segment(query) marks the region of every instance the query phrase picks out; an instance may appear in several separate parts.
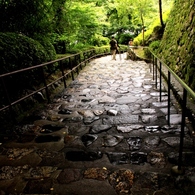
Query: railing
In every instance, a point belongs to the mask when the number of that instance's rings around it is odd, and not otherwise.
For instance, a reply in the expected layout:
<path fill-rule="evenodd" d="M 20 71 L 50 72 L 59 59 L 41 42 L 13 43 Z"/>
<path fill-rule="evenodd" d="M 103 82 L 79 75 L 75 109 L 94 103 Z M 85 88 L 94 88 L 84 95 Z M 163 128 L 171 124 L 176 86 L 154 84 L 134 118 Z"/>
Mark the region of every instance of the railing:
<path fill-rule="evenodd" d="M 1 85 L 1 91 L 3 98 L 1 97 L 0 113 L 1 112 L 10 109 L 10 110 L 12 114 L 12 109 L 14 105 L 20 103 L 30 97 L 31 97 L 40 92 L 45 91 L 45 92 L 48 102 L 50 101 L 50 94 L 48 88 L 55 83 L 59 81 L 63 81 L 64 87 L 67 88 L 66 79 L 70 74 L 72 78 L 73 81 L 74 79 L 74 75 L 75 71 L 78 75 L 79 74 L 79 70 L 81 70 L 83 65 L 85 65 L 93 58 L 95 58 L 101 56 L 110 54 L 109 47 L 104 47 L 106 48 L 101 49 L 103 48 L 94 49 L 86 51 L 65 57 L 52 61 L 30 67 L 24 69 L 18 70 L 0 75 Z M 29 72 L 33 74 L 33 71 L 38 73 L 42 81 L 40 84 L 41 87 L 28 93 L 23 96 L 16 99 L 10 92 L 10 89 L 11 83 L 9 82 L 13 82 L 14 78 L 16 79 L 21 77 L 25 75 Z M 49 72 L 46 73 L 45 69 L 50 69 L 54 68 L 60 70 L 62 75 L 58 77 L 58 78 L 51 82 L 49 82 L 47 78 L 52 74 L 57 71 L 55 69 L 53 72 L 47 73 Z M 29 80 L 32 78 L 28 78 Z"/>
<path fill-rule="evenodd" d="M 188 117 L 191 119 L 192 123 L 194 122 L 193 113 L 193 112 L 189 107 L 190 102 L 189 99 L 195 100 L 195 94 L 193 90 L 181 79 L 177 76 L 175 72 L 171 70 L 169 66 L 168 66 L 161 60 L 152 52 L 151 52 L 153 60 L 153 67 L 154 68 L 150 67 L 152 72 L 153 72 L 153 80 L 155 80 L 156 89 L 158 85 L 158 73 L 159 75 L 159 85 L 160 97 L 160 101 L 162 101 L 162 78 L 164 78 L 167 82 L 168 90 L 167 88 L 168 96 L 168 109 L 167 114 L 168 120 L 168 125 L 170 125 L 170 112 L 171 104 L 170 106 L 171 100 L 171 90 L 174 92 L 175 85 L 178 85 L 177 88 L 179 87 L 179 93 L 178 91 L 173 94 L 177 96 L 177 98 L 178 99 L 182 109 L 181 125 L 180 140 L 179 154 L 178 165 L 178 171 L 181 172 L 182 168 L 182 157 L 183 147 L 184 133 L 184 129 L 186 125 L 186 117 Z"/>

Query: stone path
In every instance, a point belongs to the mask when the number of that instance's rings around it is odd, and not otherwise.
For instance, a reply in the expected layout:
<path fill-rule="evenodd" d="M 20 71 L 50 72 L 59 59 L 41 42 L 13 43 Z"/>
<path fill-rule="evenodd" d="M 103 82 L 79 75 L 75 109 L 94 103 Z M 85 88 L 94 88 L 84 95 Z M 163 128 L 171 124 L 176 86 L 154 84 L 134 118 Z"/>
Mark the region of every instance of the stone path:
<path fill-rule="evenodd" d="M 117 55 L 117 61 L 112 61 L 110 56 L 93 60 L 80 73 L 76 79 L 71 83 L 68 88 L 54 98 L 53 102 L 43 110 L 36 113 L 36 120 L 17 128 L 21 135 L 15 140 L 0 144 L 0 194 L 49 194 L 72 195 L 115 195 L 119 194 L 148 195 L 164 195 L 195 194 L 194 186 L 195 176 L 194 162 L 195 158 L 193 143 L 188 133 L 188 129 L 185 129 L 184 150 L 183 160 L 186 171 L 184 175 L 176 176 L 171 173 L 171 168 L 177 164 L 179 145 L 179 137 L 181 116 L 172 104 L 171 111 L 171 126 L 167 126 L 166 114 L 167 110 L 167 95 L 165 90 L 163 94 L 162 102 L 159 102 L 159 92 L 155 88 L 155 84 L 149 69 L 149 65 L 142 61 L 125 60 L 125 55 L 121 59 Z"/>

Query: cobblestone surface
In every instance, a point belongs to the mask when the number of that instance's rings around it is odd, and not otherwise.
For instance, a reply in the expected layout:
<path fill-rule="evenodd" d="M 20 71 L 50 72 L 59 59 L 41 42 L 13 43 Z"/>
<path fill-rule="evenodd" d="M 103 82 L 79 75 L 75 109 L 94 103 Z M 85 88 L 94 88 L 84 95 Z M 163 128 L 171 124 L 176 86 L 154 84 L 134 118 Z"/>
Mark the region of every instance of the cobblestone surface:
<path fill-rule="evenodd" d="M 181 115 L 172 102 L 171 107 L 171 125 L 167 126 L 167 92 L 163 92 L 162 102 L 159 102 L 159 92 L 156 88 L 148 64 L 143 61 L 137 61 L 125 60 L 123 54 L 121 59 L 117 55 L 117 61 L 112 61 L 110 56 L 95 59 L 81 71 L 77 78 L 43 110 L 38 113 L 36 118 L 40 118 L 18 128 L 23 134 L 16 140 L 3 143 L 0 147 L 0 194 L 49 194 L 72 195 L 115 195 L 119 194 L 146 195 L 166 195 L 195 194 L 194 186 L 195 160 L 194 145 L 187 128 L 185 130 L 183 164 L 186 171 L 183 175 L 175 175 L 171 173 L 171 168 L 177 165 L 178 158 Z"/>

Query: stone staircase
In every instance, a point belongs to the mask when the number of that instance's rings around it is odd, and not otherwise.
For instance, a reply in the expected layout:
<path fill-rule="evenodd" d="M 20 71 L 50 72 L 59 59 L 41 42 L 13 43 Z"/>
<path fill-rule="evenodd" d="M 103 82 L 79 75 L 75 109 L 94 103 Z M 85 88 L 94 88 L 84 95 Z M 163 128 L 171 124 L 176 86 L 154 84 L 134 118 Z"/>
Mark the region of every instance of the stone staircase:
<path fill-rule="evenodd" d="M 159 100 L 159 93 L 149 71 L 149 64 L 142 61 L 125 60 L 125 55 L 115 61 L 111 61 L 111 57 L 107 56 L 91 61 L 89 65 L 85 67 L 74 81 L 61 93 L 56 95 L 52 102 L 44 109 L 31 114 L 37 119 L 17 127 L 16 139 L 0 144 L 0 184 L 1 194 L 45 194 L 80 195 L 114 195 L 118 194 L 149 195 L 170 195 L 195 194 L 194 186 L 194 145 L 187 128 L 185 130 L 183 164 L 186 171 L 184 175 L 173 175 L 170 169 L 178 163 L 178 155 L 180 139 L 180 128 L 181 116 L 173 102 L 171 109 L 171 126 L 167 125 L 166 115 L 167 111 L 167 95 L 164 89 L 161 103 Z"/>

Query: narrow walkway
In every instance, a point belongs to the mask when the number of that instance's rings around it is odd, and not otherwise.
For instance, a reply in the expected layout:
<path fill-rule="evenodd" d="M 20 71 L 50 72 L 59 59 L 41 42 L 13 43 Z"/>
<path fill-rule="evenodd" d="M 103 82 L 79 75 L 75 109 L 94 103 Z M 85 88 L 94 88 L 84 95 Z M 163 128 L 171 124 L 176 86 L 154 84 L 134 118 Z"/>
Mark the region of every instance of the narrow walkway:
<path fill-rule="evenodd" d="M 171 168 L 177 164 L 179 145 L 179 137 L 181 116 L 173 105 L 171 111 L 171 126 L 167 126 L 166 114 L 167 110 L 167 93 L 163 93 L 162 102 L 159 102 L 159 92 L 155 88 L 155 84 L 149 69 L 149 65 L 142 61 L 124 60 L 125 56 L 117 56 L 117 61 L 112 61 L 110 56 L 104 57 L 91 61 L 89 65 L 85 67 L 77 77 L 62 94 L 57 95 L 51 104 L 36 114 L 36 120 L 17 129 L 22 135 L 16 140 L 0 145 L 0 189 L 2 194 L 48 194 L 71 195 L 115 195 L 119 194 L 146 195 L 171 195 L 194 194 L 193 187 L 194 161 L 193 143 L 188 134 L 189 130 L 185 129 L 184 149 L 184 164 L 188 169 L 187 175 L 178 177 L 171 174 Z"/>

